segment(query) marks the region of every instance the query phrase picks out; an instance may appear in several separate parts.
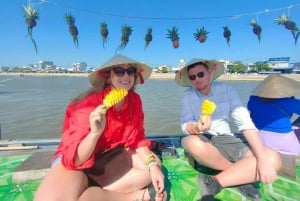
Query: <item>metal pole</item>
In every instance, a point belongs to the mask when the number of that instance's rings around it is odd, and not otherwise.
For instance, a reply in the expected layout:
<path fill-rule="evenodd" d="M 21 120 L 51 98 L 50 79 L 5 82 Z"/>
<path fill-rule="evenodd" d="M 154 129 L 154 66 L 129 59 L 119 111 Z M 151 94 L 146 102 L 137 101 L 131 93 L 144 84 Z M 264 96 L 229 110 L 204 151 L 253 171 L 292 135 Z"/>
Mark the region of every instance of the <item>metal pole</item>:
<path fill-rule="evenodd" d="M 1 123 L 0 126 L 0 141 L 2 139 L 1 128 Z"/>

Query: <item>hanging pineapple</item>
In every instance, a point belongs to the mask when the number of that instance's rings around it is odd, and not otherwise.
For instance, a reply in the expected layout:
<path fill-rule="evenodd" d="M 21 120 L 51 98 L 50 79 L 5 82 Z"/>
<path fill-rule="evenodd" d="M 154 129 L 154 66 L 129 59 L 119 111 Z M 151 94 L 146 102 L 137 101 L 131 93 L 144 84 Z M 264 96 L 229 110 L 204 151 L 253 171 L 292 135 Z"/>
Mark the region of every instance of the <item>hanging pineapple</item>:
<path fill-rule="evenodd" d="M 167 35 L 167 39 L 168 37 L 172 42 L 173 48 L 178 48 L 179 46 L 179 39 L 180 39 L 179 37 L 178 30 L 176 26 L 171 27 L 173 28 L 166 30 L 168 31 Z"/>
<path fill-rule="evenodd" d="M 36 53 L 38 53 L 37 46 L 35 41 L 32 36 L 32 32 L 33 28 L 37 25 L 37 21 L 39 18 L 39 14 L 38 10 L 34 9 L 29 5 L 27 6 L 23 6 L 23 8 L 25 15 L 24 14 L 26 25 L 27 23 L 27 31 L 29 36 L 33 43 Z"/>
<path fill-rule="evenodd" d="M 226 38 L 227 43 L 230 47 L 230 42 L 231 32 L 227 26 L 226 26 L 222 28 L 224 29 L 223 35 L 225 39 Z"/>
<path fill-rule="evenodd" d="M 194 34 L 194 38 L 201 43 L 204 43 L 207 39 L 208 36 L 207 36 L 209 32 L 204 28 L 204 26 L 201 27 L 203 28 L 197 29 L 196 28 L 196 32 Z"/>
<path fill-rule="evenodd" d="M 145 36 L 145 45 L 144 49 L 148 48 L 149 45 L 152 40 L 152 29 L 150 26 L 147 30 L 147 32 Z"/>
<path fill-rule="evenodd" d="M 253 27 L 252 32 L 253 30 L 253 33 L 257 36 L 259 43 L 261 39 L 261 35 L 262 29 L 260 25 L 258 25 L 256 20 L 252 19 L 250 22 L 250 25 L 254 26 Z"/>
<path fill-rule="evenodd" d="M 105 45 L 107 42 L 107 38 L 109 33 L 107 25 L 105 22 L 101 22 L 103 23 L 100 23 L 100 33 L 102 38 L 103 46 L 104 48 L 105 46 Z"/>
<path fill-rule="evenodd" d="M 74 46 L 75 45 L 78 49 L 79 44 L 78 39 L 78 30 L 76 26 L 75 25 L 75 19 L 72 15 L 71 13 L 69 14 L 65 14 L 65 19 L 69 27 L 69 31 L 73 39 Z"/>
<path fill-rule="evenodd" d="M 123 25 L 121 30 L 122 32 L 121 40 L 121 44 L 117 47 L 116 51 L 120 50 L 119 51 L 124 49 L 127 45 L 129 41 L 129 38 L 133 30 L 132 27 L 128 26 L 130 25 L 124 24 L 126 25 Z"/>
<path fill-rule="evenodd" d="M 290 17 L 284 14 L 283 14 L 277 19 L 275 19 L 275 21 L 277 24 L 278 25 L 282 25 L 288 30 L 290 30 L 293 36 L 295 42 L 295 46 L 296 45 L 298 37 L 299 37 L 300 31 L 297 27 L 296 23 L 290 19 Z"/>

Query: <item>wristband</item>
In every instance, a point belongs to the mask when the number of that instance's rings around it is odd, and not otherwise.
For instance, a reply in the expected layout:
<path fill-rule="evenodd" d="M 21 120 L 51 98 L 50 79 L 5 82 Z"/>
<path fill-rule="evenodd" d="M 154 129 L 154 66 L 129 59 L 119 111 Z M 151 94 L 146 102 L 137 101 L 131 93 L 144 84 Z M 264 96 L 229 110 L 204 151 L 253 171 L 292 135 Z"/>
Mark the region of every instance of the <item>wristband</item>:
<path fill-rule="evenodd" d="M 153 166 L 157 166 L 158 165 L 158 161 L 156 159 L 151 161 L 147 164 L 147 166 L 149 171 L 151 170 L 149 169 Z"/>

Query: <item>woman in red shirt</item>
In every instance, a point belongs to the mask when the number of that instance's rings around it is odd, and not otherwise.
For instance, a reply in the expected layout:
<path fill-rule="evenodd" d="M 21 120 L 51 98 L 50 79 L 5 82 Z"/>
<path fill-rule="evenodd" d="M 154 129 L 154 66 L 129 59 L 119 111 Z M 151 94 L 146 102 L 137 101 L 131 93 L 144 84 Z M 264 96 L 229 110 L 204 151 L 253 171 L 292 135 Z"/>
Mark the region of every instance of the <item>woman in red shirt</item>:
<path fill-rule="evenodd" d="M 80 95 L 72 101 L 67 107 L 62 130 L 62 138 L 57 150 L 54 155 L 52 162 L 52 167 L 40 185 L 35 195 L 35 201 L 56 200 L 103 200 L 116 201 L 153 200 L 160 201 L 166 199 L 164 188 L 164 176 L 160 168 L 161 163 L 158 157 L 150 151 L 151 142 L 145 138 L 144 121 L 144 116 L 141 99 L 134 89 L 136 84 L 142 84 L 150 75 L 153 70 L 146 65 L 131 59 L 122 55 L 115 55 L 98 69 L 88 75 L 92 89 Z M 122 88 L 128 91 L 127 96 L 114 106 L 108 109 L 103 104 L 104 97 L 114 88 Z M 106 150 L 118 150 L 104 157 L 103 153 L 111 153 Z M 118 153 L 116 157 L 112 156 Z"/>

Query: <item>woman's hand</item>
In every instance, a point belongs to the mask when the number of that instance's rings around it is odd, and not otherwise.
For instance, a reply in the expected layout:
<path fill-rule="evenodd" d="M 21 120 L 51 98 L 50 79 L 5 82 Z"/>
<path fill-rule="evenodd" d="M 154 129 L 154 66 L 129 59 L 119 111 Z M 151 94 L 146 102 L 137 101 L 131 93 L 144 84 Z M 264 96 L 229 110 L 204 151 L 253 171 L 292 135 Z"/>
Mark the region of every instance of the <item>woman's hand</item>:
<path fill-rule="evenodd" d="M 161 170 L 159 166 L 157 165 L 153 165 L 155 166 L 150 167 L 149 171 L 150 171 L 151 178 L 153 186 L 156 191 L 156 200 L 164 200 L 164 192 L 165 188 L 164 183 L 164 175 Z"/>
<path fill-rule="evenodd" d="M 106 116 L 105 116 L 107 108 L 103 105 L 101 105 L 97 107 L 96 106 L 95 110 L 90 113 L 89 120 L 91 130 L 90 134 L 101 135 L 105 127 L 106 123 Z"/>

